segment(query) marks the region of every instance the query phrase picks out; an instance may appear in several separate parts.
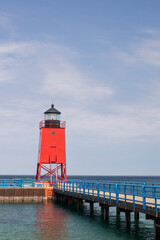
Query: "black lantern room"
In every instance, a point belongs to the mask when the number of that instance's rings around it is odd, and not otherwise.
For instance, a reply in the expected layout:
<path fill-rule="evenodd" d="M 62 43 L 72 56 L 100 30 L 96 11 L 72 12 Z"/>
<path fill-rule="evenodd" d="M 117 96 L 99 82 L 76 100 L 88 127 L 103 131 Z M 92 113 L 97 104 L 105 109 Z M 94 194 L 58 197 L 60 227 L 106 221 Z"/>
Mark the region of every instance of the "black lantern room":
<path fill-rule="evenodd" d="M 54 106 L 52 103 L 51 108 L 44 112 L 45 127 L 54 127 L 52 128 L 57 127 L 55 128 L 60 127 L 60 118 L 61 112 L 54 108 Z"/>

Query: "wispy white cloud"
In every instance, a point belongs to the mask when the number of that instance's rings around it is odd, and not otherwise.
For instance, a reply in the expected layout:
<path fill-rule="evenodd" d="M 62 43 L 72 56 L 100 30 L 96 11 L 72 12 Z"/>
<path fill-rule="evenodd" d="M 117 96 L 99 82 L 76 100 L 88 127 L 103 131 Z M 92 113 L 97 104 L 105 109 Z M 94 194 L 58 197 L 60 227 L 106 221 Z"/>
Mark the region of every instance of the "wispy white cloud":
<path fill-rule="evenodd" d="M 115 56 L 123 61 L 128 64 L 134 64 L 135 66 L 138 65 L 142 66 L 143 64 L 147 64 L 153 66 L 159 66 L 160 64 L 160 30 L 156 29 L 147 29 L 142 31 L 147 33 L 147 36 L 140 38 L 140 37 L 136 39 L 136 43 L 135 41 L 130 47 L 130 49 L 125 51 L 123 48 L 123 50 L 118 48 L 115 49 Z"/>
<path fill-rule="evenodd" d="M 136 59 L 140 62 L 149 64 L 154 66 L 160 66 L 160 39 L 154 39 L 156 40 L 150 39 L 143 39 L 141 43 L 141 44 L 136 47 L 135 55 Z"/>
<path fill-rule="evenodd" d="M 160 123 L 159 125 L 160 114 L 159 107 L 155 108 L 143 106 L 139 106 L 133 105 L 135 106 L 125 105 L 119 105 L 117 106 L 112 106 L 112 112 L 109 112 L 110 109 L 108 109 L 108 114 L 100 113 L 96 115 L 96 112 L 86 111 L 79 109 L 66 109 L 65 114 L 69 120 L 69 124 L 73 130 L 81 135 L 83 131 L 89 133 L 87 134 L 92 136 L 102 143 L 108 142 L 131 141 L 155 141 L 160 140 Z"/>
<path fill-rule="evenodd" d="M 36 42 L 19 42 L 13 43 L 0 44 L 0 63 L 1 81 L 8 82 L 15 84 L 22 84 L 20 90 L 23 94 L 11 93 L 5 93 L 5 97 L 12 95 L 12 100 L 1 104 L 0 113 L 2 121 L 0 128 L 1 135 L 4 142 L 8 137 L 14 141 L 15 134 L 20 137 L 23 130 L 24 130 L 28 140 L 30 136 L 27 129 L 31 131 L 35 132 L 35 124 L 32 123 L 36 121 L 37 125 L 40 118 L 42 106 L 46 107 L 47 102 L 56 99 L 62 107 L 63 114 L 68 122 L 69 127 L 77 134 L 82 134 L 84 129 L 88 133 L 87 136 L 92 136 L 94 135 L 103 141 L 120 141 L 130 139 L 135 141 L 159 140 L 160 136 L 160 131 L 159 122 L 160 116 L 158 107 L 156 101 L 160 95 L 151 94 L 140 102 L 133 104 L 125 103 L 120 103 L 116 104 L 112 99 L 116 99 L 116 92 L 111 84 L 99 83 L 97 78 L 92 79 L 90 73 L 85 71 L 76 63 L 75 59 L 79 57 L 78 53 L 62 46 L 50 43 Z M 138 54 L 138 47 L 135 53 L 130 60 L 135 62 Z M 104 110 L 103 112 L 97 111 L 102 101 Z M 8 130 L 8 127 L 11 122 L 11 131 Z M 28 95 L 26 97 L 26 91 L 28 91 Z M 4 97 L 2 92 L 1 98 Z M 152 85 L 152 93 L 154 90 Z M 92 104 L 94 101 L 94 109 Z M 109 99 L 109 104 L 106 103 Z M 129 57 L 126 52 L 126 56 Z"/>
<path fill-rule="evenodd" d="M 46 75 L 44 81 L 44 90 L 48 93 L 53 93 L 53 91 L 55 95 L 59 95 L 73 100 L 82 101 L 101 99 L 110 98 L 113 94 L 113 89 L 110 87 L 104 84 L 104 85 L 96 83 L 95 83 L 94 79 L 90 79 L 87 73 L 85 73 L 74 65 L 75 64 L 68 62 L 61 61 L 59 62 L 55 65 L 50 64 L 50 69 L 46 69 Z"/>
<path fill-rule="evenodd" d="M 19 43 L 10 43 L 0 44 L 0 82 L 17 82 L 19 79 L 21 74 L 21 78 L 22 76 L 22 70 L 23 70 L 27 69 L 27 65 L 31 65 L 29 66 L 31 67 L 33 63 L 32 58 L 33 57 L 35 52 L 34 49 L 34 43 L 33 45 L 29 43 L 21 42 Z"/>
<path fill-rule="evenodd" d="M 142 29 L 142 31 L 143 32 L 150 35 L 155 35 L 160 34 L 160 28 L 146 28 Z"/>
<path fill-rule="evenodd" d="M 111 98 L 113 95 L 113 89 L 105 84 L 100 84 L 93 79 L 90 78 L 89 73 L 84 72 L 74 61 L 74 59 L 77 55 L 77 53 L 66 48 L 65 47 L 49 43 L 44 45 L 43 42 L 14 42 L 10 43 L 0 44 L 0 82 L 7 84 L 2 86 L 5 90 L 5 92 L 1 90 L 1 101 L 4 97 L 8 100 L 2 103 L 0 109 L 1 123 L 0 130 L 3 142 L 9 138 L 13 142 L 15 138 L 15 133 L 19 138 L 23 130 L 29 138 L 28 129 L 32 129 L 31 122 L 42 120 L 37 116 L 40 116 L 42 107 L 46 102 L 57 99 L 61 105 L 66 107 L 64 103 L 67 101 L 72 105 L 76 101 L 81 108 L 85 107 L 85 100 L 89 104 L 95 101 Z M 13 90 L 8 86 L 18 87 L 19 91 Z M 10 124 L 11 130 L 7 129 Z"/>
<path fill-rule="evenodd" d="M 3 12 L 0 12 L 0 28 L 4 29 L 4 30 L 11 35 L 15 34 L 15 27 L 9 16 Z"/>
<path fill-rule="evenodd" d="M 17 76 L 16 77 L 16 72 L 22 73 L 22 70 L 30 68 L 32 74 L 39 70 L 42 77 L 40 78 L 42 90 L 49 94 L 59 94 L 68 97 L 73 98 L 79 98 L 79 100 L 85 99 L 85 100 L 92 96 L 96 98 L 107 98 L 113 96 L 113 90 L 108 86 L 96 83 L 95 83 L 94 79 L 90 79 L 89 74 L 85 72 L 77 66 L 72 58 L 78 54 L 71 50 L 69 55 L 69 49 L 62 46 L 57 45 L 49 43 L 48 44 L 44 44 L 40 42 L 21 42 L 17 43 L 0 44 L 0 64 L 1 76 L 0 81 L 15 81 Z M 15 70 L 15 73 L 12 72 Z"/>

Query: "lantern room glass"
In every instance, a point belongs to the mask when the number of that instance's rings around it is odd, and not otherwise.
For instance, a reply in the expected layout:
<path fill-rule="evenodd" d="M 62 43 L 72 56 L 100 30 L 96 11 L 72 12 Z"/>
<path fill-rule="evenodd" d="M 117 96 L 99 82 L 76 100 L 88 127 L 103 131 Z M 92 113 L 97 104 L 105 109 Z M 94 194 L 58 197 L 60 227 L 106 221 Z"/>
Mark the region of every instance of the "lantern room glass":
<path fill-rule="evenodd" d="M 46 114 L 44 114 L 44 120 L 56 120 L 60 121 L 60 114 L 50 113 Z"/>

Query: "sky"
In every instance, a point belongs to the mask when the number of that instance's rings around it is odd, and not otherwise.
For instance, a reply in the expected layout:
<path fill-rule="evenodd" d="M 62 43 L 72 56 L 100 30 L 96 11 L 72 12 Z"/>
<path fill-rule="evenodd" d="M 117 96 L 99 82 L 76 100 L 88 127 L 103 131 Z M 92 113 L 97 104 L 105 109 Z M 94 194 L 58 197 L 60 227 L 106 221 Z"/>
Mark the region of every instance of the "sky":
<path fill-rule="evenodd" d="M 67 174 L 72 175 L 159 175 L 160 163 L 160 13 L 160 0 L 144 0 L 138 1 L 120 0 L 83 0 L 79 1 L 71 0 L 23 0 L 6 0 L 0 2 L 0 165 L 0 174 L 35 174 L 38 154 L 39 128 L 39 122 L 44 118 L 43 113 L 50 108 L 52 101 L 61 114 L 61 120 L 66 121 Z"/>

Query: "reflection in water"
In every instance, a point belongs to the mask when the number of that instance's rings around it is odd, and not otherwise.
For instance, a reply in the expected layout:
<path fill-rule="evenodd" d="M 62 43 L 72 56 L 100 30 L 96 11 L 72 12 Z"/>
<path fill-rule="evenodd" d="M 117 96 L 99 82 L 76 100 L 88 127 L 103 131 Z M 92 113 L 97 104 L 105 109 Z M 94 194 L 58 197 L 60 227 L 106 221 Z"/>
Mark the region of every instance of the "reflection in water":
<path fill-rule="evenodd" d="M 37 222 L 36 220 L 38 227 L 37 231 L 38 238 L 36 239 L 40 239 L 43 240 L 43 239 L 47 240 L 56 239 L 54 240 L 60 239 L 62 240 L 66 238 L 67 234 L 66 228 L 67 216 L 65 210 L 54 205 L 55 204 L 51 202 L 47 202 L 43 205 L 37 205 Z"/>
<path fill-rule="evenodd" d="M 110 215 L 109 222 L 104 221 L 98 204 L 95 204 L 94 215 L 90 216 L 89 204 L 85 204 L 84 211 L 82 212 L 77 212 L 77 208 L 73 206 L 67 209 L 65 205 L 59 205 L 51 202 L 45 203 L 34 203 L 0 204 L 0 240 L 23 240 L 80 240 L 136 240 L 155 240 L 153 220 L 145 220 L 145 215 L 140 213 L 140 220 L 136 222 L 134 220 L 134 214 L 131 214 L 131 226 L 130 230 L 126 230 L 125 223 L 125 216 L 122 212 L 119 217 L 116 214 L 116 209 L 113 207 L 110 208 Z"/>

